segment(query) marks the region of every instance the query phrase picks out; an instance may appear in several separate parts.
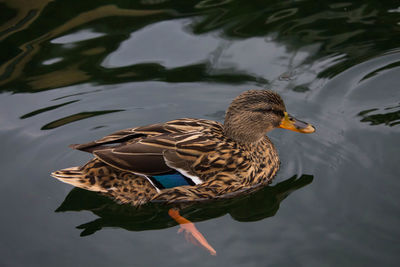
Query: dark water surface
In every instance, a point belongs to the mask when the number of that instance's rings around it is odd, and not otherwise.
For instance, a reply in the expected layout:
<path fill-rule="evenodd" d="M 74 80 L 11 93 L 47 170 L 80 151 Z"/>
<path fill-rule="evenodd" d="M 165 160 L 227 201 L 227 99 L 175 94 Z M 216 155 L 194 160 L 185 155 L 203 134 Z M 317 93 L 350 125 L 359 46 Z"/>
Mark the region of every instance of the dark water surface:
<path fill-rule="evenodd" d="M 0 2 L 0 131 L 1 154 L 0 207 L 2 213 L 0 224 L 0 266 L 319 266 L 397 266 L 400 258 L 400 3 L 396 1 L 250 1 L 246 0 L 204 1 L 143 0 L 139 1 L 32 1 L 11 0 Z M 207 118 L 222 121 L 225 109 L 237 94 L 251 88 L 276 90 L 282 95 L 290 112 L 314 124 L 318 132 L 309 136 L 278 129 L 269 134 L 280 152 L 282 166 L 273 184 L 255 194 L 206 206 L 193 207 L 186 213 L 217 251 L 218 256 L 212 257 L 204 250 L 185 241 L 162 206 L 137 211 L 116 205 L 97 194 L 75 189 L 50 177 L 49 173 L 57 169 L 81 164 L 91 157 L 87 154 L 69 149 L 68 144 L 90 141 L 120 129 L 185 117 Z"/>

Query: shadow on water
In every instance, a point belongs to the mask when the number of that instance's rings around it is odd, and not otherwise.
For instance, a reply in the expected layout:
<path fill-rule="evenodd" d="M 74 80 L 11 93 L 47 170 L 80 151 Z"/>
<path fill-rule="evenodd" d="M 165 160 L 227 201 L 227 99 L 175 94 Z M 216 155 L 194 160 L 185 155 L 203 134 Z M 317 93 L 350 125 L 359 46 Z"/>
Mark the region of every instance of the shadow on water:
<path fill-rule="evenodd" d="M 77 188 L 73 188 L 65 199 L 56 212 L 75 211 L 90 211 L 100 217 L 93 221 L 77 226 L 78 229 L 82 229 L 81 236 L 87 236 L 108 227 L 116 227 L 125 229 L 129 231 L 139 231 L 168 228 L 176 225 L 176 222 L 168 216 L 168 209 L 173 206 L 160 203 L 151 203 L 138 208 L 127 205 L 121 205 L 97 193 Z M 310 184 L 313 180 L 313 175 L 303 175 L 300 177 L 294 176 L 273 186 L 267 186 L 257 191 L 247 195 L 242 195 L 232 199 L 220 199 L 204 203 L 184 204 L 178 204 L 182 209 L 181 214 L 188 219 L 194 222 L 207 220 L 219 217 L 228 214 L 234 219 L 241 222 L 258 221 L 275 215 L 279 208 L 280 204 L 290 193 Z"/>
<path fill-rule="evenodd" d="M 94 82 L 98 84 L 115 84 L 124 82 L 141 81 L 189 82 L 254 83 L 268 84 L 268 80 L 261 76 L 241 70 L 233 63 L 221 66 L 216 63 L 222 50 L 226 49 L 234 41 L 256 38 L 265 38 L 265 42 L 272 42 L 284 45 L 286 50 L 295 57 L 299 49 L 309 46 L 315 46 L 301 63 L 306 70 L 319 60 L 326 60 L 331 64 L 317 75 L 321 77 L 332 77 L 352 66 L 397 47 L 397 42 L 388 41 L 396 38 L 399 29 L 397 12 L 382 8 L 382 1 L 355 1 L 351 2 L 333 1 L 315 3 L 315 1 L 248 1 L 242 0 L 220 1 L 173 1 L 132 1 L 94 1 L 77 4 L 72 1 L 65 2 L 44 0 L 36 1 L 34 5 L 27 6 L 25 1 L 12 0 L 0 5 L 6 21 L 0 27 L 0 48 L 3 52 L 0 56 L 0 91 L 25 92 L 35 92 L 88 82 Z M 214 34 L 214 39 L 218 39 L 218 45 L 199 62 L 187 63 L 172 67 L 165 66 L 160 62 L 139 62 L 126 66 L 116 66 L 110 68 L 101 64 L 109 55 L 118 50 L 123 42 L 150 25 L 180 19 L 187 20 L 184 29 L 188 35 L 200 38 L 206 34 Z M 307 86 L 297 87 L 296 92 L 307 92 Z M 385 6 L 393 6 L 393 10 L 398 7 L 390 0 Z M 281 77 L 291 76 L 291 71 Z"/>

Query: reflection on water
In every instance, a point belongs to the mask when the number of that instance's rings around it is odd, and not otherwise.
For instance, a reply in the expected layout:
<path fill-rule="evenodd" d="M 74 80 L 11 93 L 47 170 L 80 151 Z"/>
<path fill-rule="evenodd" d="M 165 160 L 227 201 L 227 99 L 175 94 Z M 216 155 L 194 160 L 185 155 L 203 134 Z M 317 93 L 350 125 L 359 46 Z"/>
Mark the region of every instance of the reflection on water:
<path fill-rule="evenodd" d="M 218 48 L 219 43 L 219 39 L 211 34 L 193 35 L 185 30 L 185 26 L 192 22 L 189 20 L 176 20 L 172 21 L 163 21 L 159 23 L 155 23 L 132 33 L 128 40 L 122 42 L 116 51 L 108 55 L 101 64 L 102 67 L 109 68 L 121 67 L 133 65 L 145 62 L 158 62 L 166 68 L 175 68 L 181 66 L 189 66 L 202 61 Z"/>
<path fill-rule="evenodd" d="M 105 111 L 101 111 L 83 112 L 79 113 L 68 116 L 51 122 L 45 125 L 40 129 L 44 130 L 48 130 L 56 128 L 64 125 L 70 123 L 88 118 L 95 117 L 93 116 L 98 116 L 111 113 L 120 112 L 124 110 L 103 110 Z"/>
<path fill-rule="evenodd" d="M 176 222 L 166 215 L 171 205 L 157 204 L 155 203 L 136 208 L 129 205 L 121 205 L 97 193 L 84 190 L 74 187 L 66 197 L 64 201 L 56 211 L 58 212 L 73 211 L 90 211 L 100 217 L 93 221 L 77 226 L 78 229 L 83 229 L 81 236 L 90 235 L 102 229 L 109 227 L 116 227 L 125 229 L 131 231 L 138 231 L 167 228 L 176 225 Z M 274 216 L 278 210 L 281 202 L 291 193 L 311 183 L 313 179 L 313 175 L 303 175 L 298 178 L 294 176 L 273 186 L 268 186 L 257 191 L 249 195 L 243 195 L 234 199 L 220 200 L 216 200 L 205 203 L 183 204 L 181 215 L 194 222 L 207 220 L 229 214 L 235 220 L 244 222 L 255 221 Z"/>
<path fill-rule="evenodd" d="M 51 43 L 56 44 L 70 44 L 87 40 L 96 39 L 94 38 L 100 37 L 104 35 L 103 33 L 97 33 L 90 30 L 83 30 L 81 31 L 75 32 L 71 34 L 68 34 L 58 38 L 51 40 Z"/>
<path fill-rule="evenodd" d="M 51 106 L 39 109 L 40 110 L 36 110 L 21 116 L 21 117 L 19 118 L 24 119 L 37 115 L 41 113 L 55 109 L 66 105 L 74 103 L 80 101 L 78 100 L 73 100 L 60 104 Z"/>
<path fill-rule="evenodd" d="M 84 6 L 57 2 L 40 1 L 28 8 L 23 1 L 7 2 L 4 6 L 5 15 L 9 13 L 7 23 L 0 25 L 2 52 L 0 70 L 0 91 L 11 91 L 17 93 L 50 90 L 89 82 L 101 85 L 148 81 L 161 81 L 171 83 L 207 82 L 227 84 L 243 84 L 247 86 L 286 88 L 298 93 L 305 93 L 324 85 L 314 82 L 316 78 L 331 78 L 361 62 L 397 48 L 397 43 L 391 41 L 398 33 L 397 7 L 383 9 L 374 1 L 359 3 L 332 1 L 321 3 L 316 12 L 311 1 L 261 3 L 237 0 L 233 1 L 204 1 L 198 2 L 184 1 L 172 6 L 163 1 L 142 1 L 128 4 L 118 0 L 113 6 L 106 2 L 88 3 Z M 91 117 L 86 113 L 81 113 L 46 123 L 41 129 L 52 129 L 76 120 Z M 398 61 L 366 73 L 360 82 L 384 72 L 398 67 Z M 21 119 L 63 107 L 66 103 L 30 111 Z M 361 119 L 369 122 L 382 121 L 381 115 Z M 65 15 L 51 16 L 58 10 L 63 10 Z M 397 116 L 395 112 L 387 115 L 393 118 Z M 35 32 L 33 36 L 27 32 Z"/>
<path fill-rule="evenodd" d="M 399 26 L 397 12 L 387 11 L 397 7 L 384 9 L 375 1 L 359 3 L 332 1 L 321 3 L 316 13 L 313 1 L 271 2 L 267 5 L 260 2 L 238 0 L 234 1 L 182 1 L 172 7 L 163 1 L 142 1 L 128 4 L 124 1 L 118 1 L 111 5 L 106 2 L 102 5 L 97 1 L 82 6 L 71 3 L 39 1 L 36 6 L 26 7 L 25 2 L 13 1 L 7 3 L 4 9 L 12 18 L 0 27 L 2 42 L 0 46 L 3 52 L 0 70 L 0 84 L 3 90 L 11 90 L 17 92 L 47 90 L 90 80 L 102 84 L 130 81 L 159 80 L 170 82 L 182 81 L 174 76 L 187 77 L 184 81 L 247 82 L 268 85 L 268 79 L 291 79 L 293 73 L 308 73 L 309 77 L 303 83 L 313 81 L 318 70 L 318 77 L 331 77 L 360 62 L 397 47 L 396 42 L 386 42 L 395 37 Z M 259 60 L 275 61 L 275 65 L 279 65 L 277 56 L 283 56 L 293 61 L 270 78 L 256 58 L 249 60 L 252 55 L 259 55 Z M 338 58 L 320 71 L 321 66 L 327 58 Z M 63 16 L 51 16 L 58 10 L 63 10 Z M 35 38 L 27 33 L 29 25 L 29 32 L 35 31 Z M 48 62 L 40 66 L 34 62 Z M 94 64 L 103 67 L 93 68 Z M 244 47 L 239 40 L 244 40 Z M 32 11 L 36 15 L 28 15 Z"/>
<path fill-rule="evenodd" d="M 386 65 L 386 66 L 381 67 L 375 70 L 374 70 L 363 77 L 360 81 L 361 82 L 376 75 L 385 71 L 390 70 L 394 68 L 396 68 L 400 66 L 400 61 L 392 63 Z"/>
<path fill-rule="evenodd" d="M 375 125 L 384 124 L 391 127 L 400 124 L 400 105 L 395 106 L 382 109 L 387 112 L 383 113 L 378 113 L 377 111 L 383 112 L 382 111 L 382 110 L 376 108 L 368 110 L 363 111 L 358 114 L 358 116 L 362 117 L 361 122 L 367 122 L 371 125 Z"/>

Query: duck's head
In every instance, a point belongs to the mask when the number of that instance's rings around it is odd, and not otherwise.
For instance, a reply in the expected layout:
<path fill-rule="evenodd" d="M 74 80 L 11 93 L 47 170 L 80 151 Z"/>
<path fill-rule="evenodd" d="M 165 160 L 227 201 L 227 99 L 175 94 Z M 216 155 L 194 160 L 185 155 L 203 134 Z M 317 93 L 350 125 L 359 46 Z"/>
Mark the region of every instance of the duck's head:
<path fill-rule="evenodd" d="M 224 124 L 224 132 L 226 136 L 240 143 L 253 143 L 257 142 L 264 137 L 267 132 L 275 128 L 283 128 L 302 133 L 311 133 L 315 131 L 315 129 L 312 125 L 296 119 L 287 113 L 283 100 L 277 93 L 267 90 L 250 90 L 241 94 L 233 100 L 226 113 Z"/>

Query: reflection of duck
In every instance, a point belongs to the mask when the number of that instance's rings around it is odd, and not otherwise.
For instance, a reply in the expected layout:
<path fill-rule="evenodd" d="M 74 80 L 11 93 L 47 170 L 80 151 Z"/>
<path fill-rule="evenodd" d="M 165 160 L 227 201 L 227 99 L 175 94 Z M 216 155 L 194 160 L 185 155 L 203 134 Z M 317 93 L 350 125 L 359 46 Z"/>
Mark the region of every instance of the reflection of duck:
<path fill-rule="evenodd" d="M 81 167 L 73 167 L 54 172 L 53 176 L 62 181 L 88 190 L 100 192 L 113 198 L 122 203 L 129 203 L 136 206 L 152 201 L 175 202 L 186 202 L 225 197 L 271 181 L 279 167 L 279 159 L 275 148 L 265 134 L 274 128 L 279 127 L 305 133 L 314 132 L 314 128 L 310 125 L 290 117 L 280 96 L 272 91 L 262 90 L 251 90 L 243 93 L 234 99 L 227 111 L 224 124 L 209 120 L 193 119 L 182 119 L 119 131 L 96 141 L 80 145 L 72 145 L 72 148 L 92 153 L 96 157 Z M 176 209 L 170 209 L 169 214 L 187 231 L 195 233 L 196 229 L 185 218 L 181 217 Z"/>
<path fill-rule="evenodd" d="M 120 205 L 106 197 L 84 190 L 78 188 L 72 189 L 56 212 L 75 211 L 90 211 L 100 217 L 95 220 L 76 227 L 83 230 L 81 236 L 90 235 L 106 227 L 117 227 L 132 231 L 139 231 L 168 228 L 176 225 L 164 215 L 172 205 L 178 205 L 183 215 L 194 221 L 202 221 L 222 216 L 228 213 L 237 221 L 257 221 L 275 215 L 279 208 L 280 202 L 287 197 L 290 193 L 307 185 L 312 182 L 314 176 L 308 175 L 303 175 L 298 179 L 294 176 L 273 186 L 267 186 L 257 191 L 250 194 L 243 194 L 235 198 L 227 199 L 221 199 L 208 202 L 178 203 L 167 205 L 163 205 L 160 203 L 153 203 L 137 208 L 135 208 L 130 205 Z"/>

